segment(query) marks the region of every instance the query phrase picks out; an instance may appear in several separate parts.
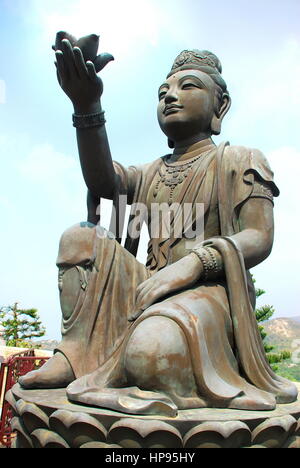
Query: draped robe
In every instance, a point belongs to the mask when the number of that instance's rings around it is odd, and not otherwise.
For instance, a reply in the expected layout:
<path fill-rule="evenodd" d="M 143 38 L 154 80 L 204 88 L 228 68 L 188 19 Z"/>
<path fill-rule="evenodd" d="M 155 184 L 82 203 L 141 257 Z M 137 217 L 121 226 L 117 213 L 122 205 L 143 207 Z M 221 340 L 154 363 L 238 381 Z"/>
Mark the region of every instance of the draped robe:
<path fill-rule="evenodd" d="M 108 235 L 98 236 L 96 228 L 82 227 L 88 232 L 90 252 L 79 253 L 76 260 L 69 258 L 69 252 L 61 241 L 58 264 L 81 264 L 85 254 L 89 265 L 85 288 L 80 291 L 73 313 L 63 318 L 62 327 L 63 339 L 57 350 L 64 354 L 72 366 L 76 379 L 67 387 L 67 396 L 73 401 L 104 407 L 132 414 L 146 414 L 159 413 L 176 416 L 178 409 L 206 407 L 236 408 L 238 399 L 244 396 L 250 409 L 273 409 L 277 402 L 293 402 L 297 395 L 296 387 L 290 382 L 274 374 L 267 361 L 253 311 L 255 296 L 249 273 L 245 271 L 244 260 L 241 253 L 230 236 L 239 231 L 238 210 L 252 195 L 271 199 L 279 193 L 273 181 L 273 175 L 265 158 L 259 151 L 222 144 L 217 148 L 207 140 L 197 145 L 190 158 L 199 153 L 205 155 L 195 161 L 186 181 L 174 191 L 174 198 L 180 205 L 204 203 L 204 239 L 201 244 L 213 247 L 222 255 L 225 275 L 216 281 L 205 282 L 200 280 L 194 285 L 163 298 L 151 306 L 132 324 L 127 319 L 135 310 L 135 288 L 157 271 L 180 258 L 182 251 L 175 236 L 152 238 L 149 243 L 147 267 L 135 259 L 139 238 L 128 236 L 124 248 Z M 124 362 L 127 343 L 134 329 L 152 316 L 164 316 L 175 322 L 183 331 L 189 351 L 197 392 L 185 397 L 176 394 L 175 386 L 167 393 L 128 385 Z M 158 182 L 158 172 L 165 162 L 163 157 L 147 165 L 126 169 L 115 162 L 119 183 L 117 194 L 126 194 L 130 204 L 143 203 L 149 208 L 154 199 L 154 190 Z M 265 190 L 255 194 L 255 182 L 262 183 Z M 159 192 L 159 202 L 166 200 L 163 186 Z M 178 216 L 175 212 L 172 227 L 174 233 Z M 136 212 L 132 211 L 130 221 L 134 220 Z"/>

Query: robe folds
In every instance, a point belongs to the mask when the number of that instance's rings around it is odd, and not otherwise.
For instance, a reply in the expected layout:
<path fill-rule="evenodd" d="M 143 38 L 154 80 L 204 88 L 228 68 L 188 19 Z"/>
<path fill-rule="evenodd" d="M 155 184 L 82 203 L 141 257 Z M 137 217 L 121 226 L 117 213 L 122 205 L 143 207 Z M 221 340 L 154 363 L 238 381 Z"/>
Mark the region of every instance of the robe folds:
<path fill-rule="evenodd" d="M 90 252 L 85 252 L 89 264 L 85 287 L 80 291 L 72 314 L 63 317 L 62 326 L 63 339 L 57 350 L 65 355 L 72 367 L 76 378 L 67 388 L 68 398 L 73 401 L 111 409 L 131 414 L 164 414 L 175 417 L 178 410 L 204 407 L 239 408 L 262 410 L 273 409 L 277 403 L 293 402 L 297 396 L 297 389 L 292 383 L 276 375 L 268 364 L 254 314 L 255 296 L 249 273 L 245 269 L 243 256 L 230 236 L 239 231 L 238 209 L 250 196 L 265 196 L 254 194 L 255 181 L 263 183 L 266 188 L 266 197 L 278 196 L 279 192 L 273 181 L 273 175 L 265 158 L 259 151 L 241 147 L 230 147 L 227 143 L 218 146 L 199 147 L 198 151 L 210 150 L 193 168 L 186 184 L 178 189 L 176 201 L 180 204 L 204 202 L 205 221 L 209 234 L 200 245 L 213 247 L 221 254 L 224 266 L 224 277 L 215 281 L 200 281 L 190 287 L 165 297 L 150 306 L 133 324 L 127 320 L 135 310 L 135 293 L 138 285 L 173 261 L 172 252 L 176 250 L 177 239 L 171 237 L 150 239 L 146 267 L 135 259 L 139 238 L 126 237 L 125 248 L 104 230 L 99 237 L 99 227 L 88 224 L 80 227 L 81 232 L 89 237 Z M 154 316 L 163 316 L 175 322 L 183 332 L 190 357 L 197 392 L 184 397 L 171 390 L 167 393 L 128 385 L 125 369 L 126 346 L 134 330 L 145 320 Z M 152 201 L 153 185 L 163 157 L 150 164 L 126 169 L 116 162 L 115 168 L 118 175 L 119 185 L 116 195 L 126 194 L 130 204 L 142 203 L 146 205 Z M 64 249 L 65 242 L 62 237 L 59 254 L 58 264 L 82 264 L 83 257 L 70 258 L 70 249 Z M 137 214 L 132 209 L 131 221 Z M 70 235 L 70 242 L 79 242 Z M 175 212 L 173 227 L 177 224 Z"/>

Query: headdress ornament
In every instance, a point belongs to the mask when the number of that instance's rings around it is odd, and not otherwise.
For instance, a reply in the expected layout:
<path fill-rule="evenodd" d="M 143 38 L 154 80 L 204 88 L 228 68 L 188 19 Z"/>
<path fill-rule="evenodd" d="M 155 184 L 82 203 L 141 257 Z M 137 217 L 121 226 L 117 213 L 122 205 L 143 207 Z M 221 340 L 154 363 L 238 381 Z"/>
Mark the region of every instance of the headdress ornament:
<path fill-rule="evenodd" d="M 179 71 L 187 69 L 197 69 L 202 71 L 210 75 L 213 80 L 225 91 L 227 88 L 227 86 L 221 75 L 222 71 L 222 66 L 220 61 L 216 55 L 209 51 L 203 50 L 194 49 L 192 50 L 185 50 L 180 53 L 176 58 L 173 64 L 170 72 L 167 76 L 167 78 L 173 74 Z"/>

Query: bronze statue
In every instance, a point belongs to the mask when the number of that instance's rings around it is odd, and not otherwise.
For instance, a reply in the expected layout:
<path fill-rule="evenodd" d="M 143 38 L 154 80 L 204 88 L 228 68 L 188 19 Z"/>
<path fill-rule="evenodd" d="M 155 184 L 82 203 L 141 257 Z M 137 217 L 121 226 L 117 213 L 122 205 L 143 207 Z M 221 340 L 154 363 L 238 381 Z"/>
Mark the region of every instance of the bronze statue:
<path fill-rule="evenodd" d="M 183 51 L 176 59 L 169 74 L 159 89 L 158 121 L 174 152 L 148 164 L 126 168 L 112 160 L 105 128 L 105 120 L 100 101 L 103 90 L 102 80 L 96 74 L 113 58 L 108 53 L 97 56 L 98 36 L 89 36 L 78 41 L 67 33 L 58 33 L 55 48 L 59 83 L 74 105 L 73 123 L 76 128 L 79 152 L 83 175 L 88 189 L 88 221 L 71 227 L 62 235 L 57 262 L 62 313 L 62 340 L 51 360 L 39 370 L 25 376 L 19 381 L 24 388 L 52 388 L 65 387 L 71 401 L 107 408 L 133 414 L 164 414 L 175 416 L 178 410 L 206 407 L 258 410 L 272 410 L 277 404 L 296 401 L 298 391 L 292 383 L 274 374 L 267 362 L 253 311 L 255 303 L 254 287 L 248 270 L 263 261 L 271 252 L 273 240 L 273 197 L 280 195 L 270 168 L 261 151 L 226 143 L 216 146 L 211 137 L 220 133 L 222 120 L 229 109 L 231 101 L 219 60 L 212 52 L 195 50 Z M 132 207 L 130 226 L 124 248 L 108 231 L 97 226 L 99 198 L 113 199 L 116 206 L 123 195 Z M 150 235 L 147 264 L 143 265 L 135 259 L 141 225 L 141 206 L 145 207 L 144 217 L 148 224 Z M 152 206 L 168 206 L 169 234 L 164 236 L 162 222 L 152 217 Z M 202 206 L 203 232 L 194 231 L 198 205 Z M 191 206 L 190 217 L 183 223 L 182 208 Z M 117 208 L 117 222 L 122 218 L 121 210 Z"/>

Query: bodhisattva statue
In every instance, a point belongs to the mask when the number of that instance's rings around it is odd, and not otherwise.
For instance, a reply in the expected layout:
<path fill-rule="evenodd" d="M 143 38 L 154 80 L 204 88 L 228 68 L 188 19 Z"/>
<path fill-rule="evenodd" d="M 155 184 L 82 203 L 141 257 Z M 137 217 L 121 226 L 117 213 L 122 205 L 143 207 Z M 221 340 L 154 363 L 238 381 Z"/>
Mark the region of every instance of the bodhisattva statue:
<path fill-rule="evenodd" d="M 220 133 L 222 120 L 229 109 L 231 100 L 224 80 L 219 59 L 211 52 L 195 50 L 184 51 L 176 58 L 171 70 L 158 92 L 158 123 L 168 139 L 173 152 L 150 163 L 126 168 L 112 160 L 100 100 L 103 90 L 103 83 L 97 74 L 112 58 L 108 53 L 97 56 L 98 37 L 93 35 L 78 40 L 66 33 L 58 33 L 55 48 L 58 83 L 74 104 L 73 124 L 76 128 L 81 167 L 88 190 L 88 221 L 74 226 L 64 232 L 60 243 L 58 257 L 60 299 L 62 311 L 62 340 L 52 358 L 39 370 L 30 373 L 20 379 L 23 388 L 52 388 L 65 387 L 69 400 L 132 414 L 158 414 L 175 416 L 178 410 L 208 407 L 255 410 L 273 410 L 277 404 L 296 401 L 297 391 L 295 385 L 273 373 L 266 359 L 254 313 L 255 293 L 248 270 L 263 261 L 271 252 L 273 240 L 273 197 L 280 194 L 267 161 L 259 150 L 226 144 L 216 146 L 211 137 Z M 124 247 L 106 231 L 99 227 L 96 211 L 100 197 L 116 201 L 120 195 L 126 196 L 128 204 L 132 205 L 131 224 L 135 226 L 135 234 L 129 233 Z M 134 223 L 141 205 L 146 207 L 150 237 L 146 267 L 135 259 L 141 222 Z M 165 203 L 171 208 L 169 236 L 163 236 L 163 221 L 153 236 L 152 206 Z M 203 207 L 201 218 L 204 230 L 195 234 L 192 244 L 186 233 L 197 223 L 198 205 Z M 182 223 L 182 211 L 185 206 L 192 207 L 190 220 Z"/>

